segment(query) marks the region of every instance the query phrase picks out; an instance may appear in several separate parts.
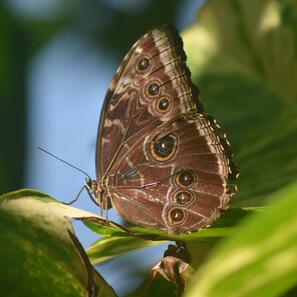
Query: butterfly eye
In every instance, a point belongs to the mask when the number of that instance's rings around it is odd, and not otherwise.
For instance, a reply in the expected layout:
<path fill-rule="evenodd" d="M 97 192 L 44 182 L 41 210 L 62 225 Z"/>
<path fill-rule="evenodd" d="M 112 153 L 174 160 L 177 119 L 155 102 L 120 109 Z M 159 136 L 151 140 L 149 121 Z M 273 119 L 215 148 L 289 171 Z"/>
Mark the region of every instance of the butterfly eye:
<path fill-rule="evenodd" d="M 174 199 L 177 204 L 183 206 L 190 204 L 194 199 L 194 198 L 193 194 L 189 191 L 179 191 L 174 194 Z"/>
<path fill-rule="evenodd" d="M 145 58 L 140 58 L 139 62 L 138 60 L 138 66 L 137 64 L 138 70 L 140 70 L 142 72 L 148 69 L 150 65 L 150 63 L 148 59 L 148 58 L 143 57 Z"/>
<path fill-rule="evenodd" d="M 166 161 L 172 158 L 176 152 L 177 150 L 178 143 L 177 142 L 177 136 L 174 134 L 169 134 L 160 138 L 155 141 L 151 141 L 149 149 L 151 154 L 152 158 L 158 161 Z"/>
<path fill-rule="evenodd" d="M 152 82 L 150 83 L 149 83 L 147 87 L 146 92 L 149 97 L 155 97 L 160 91 L 160 86 L 158 82 Z"/>
<path fill-rule="evenodd" d="M 164 97 L 162 97 L 162 98 L 158 100 L 156 107 L 157 111 L 160 113 L 164 113 L 168 111 L 170 107 L 170 100 L 168 98 Z"/>
<path fill-rule="evenodd" d="M 186 218 L 186 212 L 182 209 L 175 207 L 177 208 L 172 208 L 168 210 L 167 216 L 169 224 L 172 225 L 181 224 Z"/>
<path fill-rule="evenodd" d="M 193 185 L 196 182 L 197 178 L 195 173 L 191 170 L 183 170 L 177 175 L 176 180 L 177 184 L 180 186 L 185 187 L 189 187 Z"/>

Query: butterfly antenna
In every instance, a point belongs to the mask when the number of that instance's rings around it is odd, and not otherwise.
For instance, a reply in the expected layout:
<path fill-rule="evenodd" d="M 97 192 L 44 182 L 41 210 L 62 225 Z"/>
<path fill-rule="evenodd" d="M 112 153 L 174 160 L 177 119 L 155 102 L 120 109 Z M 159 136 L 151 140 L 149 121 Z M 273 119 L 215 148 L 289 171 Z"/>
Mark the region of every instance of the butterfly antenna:
<path fill-rule="evenodd" d="M 38 147 L 36 148 L 44 152 L 58 160 L 62 162 L 79 171 L 85 175 L 89 180 L 93 180 L 92 179 L 89 174 L 77 167 L 62 159 L 56 156 L 44 149 L 40 147 Z"/>

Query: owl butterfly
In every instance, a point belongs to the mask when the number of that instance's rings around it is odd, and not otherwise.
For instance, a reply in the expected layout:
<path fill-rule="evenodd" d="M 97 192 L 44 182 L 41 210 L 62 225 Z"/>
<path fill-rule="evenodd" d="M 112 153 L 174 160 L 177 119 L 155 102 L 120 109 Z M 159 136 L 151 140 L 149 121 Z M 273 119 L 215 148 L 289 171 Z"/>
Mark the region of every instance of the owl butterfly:
<path fill-rule="evenodd" d="M 230 200 L 236 193 L 236 185 L 228 185 L 228 178 L 236 177 L 237 171 L 232 162 L 229 144 L 220 128 L 212 118 L 204 114 L 198 98 L 198 91 L 191 81 L 190 72 L 186 65 L 186 59 L 181 39 L 175 29 L 167 26 L 162 26 L 146 33 L 130 49 L 116 73 L 107 91 L 100 119 L 96 152 L 96 181 L 88 181 L 86 186 L 93 197 L 102 208 L 107 209 L 113 206 L 120 216 L 137 225 L 155 228 L 176 233 L 198 230 L 211 224 L 220 214 L 220 210 L 227 208 Z"/>

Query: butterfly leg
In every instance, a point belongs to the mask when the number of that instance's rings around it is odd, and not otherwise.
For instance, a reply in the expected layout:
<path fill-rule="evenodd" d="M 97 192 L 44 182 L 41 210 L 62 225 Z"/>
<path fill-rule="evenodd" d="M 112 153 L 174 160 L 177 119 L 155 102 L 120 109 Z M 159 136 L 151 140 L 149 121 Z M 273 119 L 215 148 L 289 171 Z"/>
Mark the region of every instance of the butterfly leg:
<path fill-rule="evenodd" d="M 73 201 L 67 202 L 63 202 L 63 204 L 67 205 L 71 205 L 78 200 L 80 195 L 82 192 L 86 187 L 86 185 L 84 185 L 80 190 L 76 196 L 75 199 L 71 200 Z"/>
<path fill-rule="evenodd" d="M 105 207 L 106 217 L 105 217 L 107 225 L 109 223 L 108 216 L 108 209 L 107 205 L 109 204 L 105 203 Z"/>

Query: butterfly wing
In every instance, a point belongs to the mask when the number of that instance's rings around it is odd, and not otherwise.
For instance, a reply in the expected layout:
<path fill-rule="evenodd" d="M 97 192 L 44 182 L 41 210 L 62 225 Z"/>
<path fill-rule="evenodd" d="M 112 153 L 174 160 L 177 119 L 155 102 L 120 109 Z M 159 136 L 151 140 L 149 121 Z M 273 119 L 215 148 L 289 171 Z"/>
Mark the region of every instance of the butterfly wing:
<path fill-rule="evenodd" d="M 230 198 L 234 195 L 235 189 L 228 185 L 228 179 L 235 171 L 228 148 L 228 144 L 218 125 L 209 117 L 203 114 L 198 99 L 198 92 L 191 82 L 189 71 L 185 63 L 185 56 L 180 38 L 175 30 L 168 27 L 161 27 L 146 34 L 132 47 L 115 77 L 108 91 L 99 128 L 97 154 L 97 166 L 102 183 L 106 185 L 106 194 L 119 214 L 128 220 L 138 225 L 154 227 L 172 232 L 185 232 L 199 229 L 208 225 L 219 216 L 219 210 L 226 208 Z"/>

